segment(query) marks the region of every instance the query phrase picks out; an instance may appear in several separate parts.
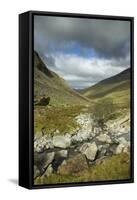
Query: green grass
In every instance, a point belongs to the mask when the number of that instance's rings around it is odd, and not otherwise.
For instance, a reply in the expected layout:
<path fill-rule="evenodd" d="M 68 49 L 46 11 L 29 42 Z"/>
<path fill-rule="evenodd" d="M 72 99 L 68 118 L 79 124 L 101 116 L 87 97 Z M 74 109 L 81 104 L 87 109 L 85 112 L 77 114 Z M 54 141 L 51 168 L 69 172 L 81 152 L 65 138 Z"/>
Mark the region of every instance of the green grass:
<path fill-rule="evenodd" d="M 111 97 L 105 97 L 103 98 L 95 101 L 88 107 L 83 106 L 85 105 L 71 105 L 73 106 L 65 105 L 66 104 L 59 106 L 34 106 L 34 132 L 36 135 L 40 135 L 41 133 L 41 129 L 44 128 L 44 132 L 47 134 L 51 134 L 52 133 L 56 131 L 54 130 L 59 130 L 60 133 L 58 134 L 62 135 L 66 133 L 70 133 L 69 134 L 73 133 L 73 129 L 74 131 L 79 126 L 76 121 L 75 118 L 77 116 L 81 113 L 101 113 L 102 111 L 105 112 L 101 109 L 104 109 L 103 106 L 99 108 L 98 104 L 103 101 L 105 101 L 108 99 L 114 99 Z M 115 119 L 122 116 L 127 115 L 127 113 L 129 113 L 129 107 L 121 104 L 115 104 L 114 102 L 114 113 L 112 113 L 111 120 L 113 116 L 114 120 Z M 109 105 L 107 105 L 108 110 L 109 109 Z M 110 111 L 111 113 L 111 109 L 110 107 Z"/>
<path fill-rule="evenodd" d="M 84 182 L 101 181 L 108 180 L 118 180 L 129 179 L 130 177 L 130 158 L 129 154 L 125 153 L 123 153 L 121 154 L 112 156 L 111 158 L 105 160 L 100 163 L 96 164 L 95 166 L 89 167 L 89 170 L 83 171 L 77 176 L 73 175 L 66 175 L 52 174 L 51 176 L 47 177 L 39 177 L 35 180 L 35 184 L 48 184 L 65 183 Z"/>
<path fill-rule="evenodd" d="M 111 98 L 113 99 L 113 103 L 117 106 L 118 110 L 120 108 L 125 108 L 129 109 L 130 105 L 130 70 L 128 69 L 122 72 L 123 73 L 117 74 L 117 75 L 104 80 L 98 83 L 93 86 L 86 89 L 81 92 L 83 95 L 89 98 L 96 103 L 99 100 L 103 100 L 107 98 Z"/>
<path fill-rule="evenodd" d="M 46 134 L 49 134 L 55 131 L 55 130 L 59 130 L 60 134 L 64 134 L 68 132 L 70 133 L 72 131 L 77 127 L 78 127 L 78 125 L 75 120 L 74 118 L 82 112 L 85 112 L 83 111 L 82 111 L 84 107 L 80 105 L 76 105 L 78 106 L 62 106 L 58 107 L 48 106 L 35 106 L 34 109 L 34 130 L 35 134 L 40 134 L 41 132 L 41 130 L 44 126 L 44 130 Z"/>

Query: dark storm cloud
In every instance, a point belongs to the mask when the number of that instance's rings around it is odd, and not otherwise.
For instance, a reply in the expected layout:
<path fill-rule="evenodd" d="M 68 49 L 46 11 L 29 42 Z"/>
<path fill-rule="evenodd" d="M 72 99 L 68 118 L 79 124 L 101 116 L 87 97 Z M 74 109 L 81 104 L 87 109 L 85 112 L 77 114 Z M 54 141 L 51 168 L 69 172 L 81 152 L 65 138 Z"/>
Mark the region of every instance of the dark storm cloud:
<path fill-rule="evenodd" d="M 36 51 L 40 54 L 40 56 L 50 69 L 58 74 L 68 81 L 71 86 L 75 88 L 83 88 L 88 87 L 104 79 L 119 73 L 130 66 L 130 22 L 126 21 L 85 19 L 58 17 L 39 16 L 35 16 L 34 21 L 34 47 Z"/>
<path fill-rule="evenodd" d="M 110 58 L 122 58 L 126 56 L 129 52 L 130 45 L 129 40 L 130 42 L 130 22 L 126 21 L 103 20 L 91 19 L 81 19 L 71 18 L 55 17 L 51 17 L 35 16 L 35 49 L 42 53 L 47 47 L 48 52 L 54 51 L 55 46 L 62 49 L 68 47 L 71 42 L 75 42 L 84 47 L 89 48 L 94 48 L 96 52 L 99 56 Z"/>

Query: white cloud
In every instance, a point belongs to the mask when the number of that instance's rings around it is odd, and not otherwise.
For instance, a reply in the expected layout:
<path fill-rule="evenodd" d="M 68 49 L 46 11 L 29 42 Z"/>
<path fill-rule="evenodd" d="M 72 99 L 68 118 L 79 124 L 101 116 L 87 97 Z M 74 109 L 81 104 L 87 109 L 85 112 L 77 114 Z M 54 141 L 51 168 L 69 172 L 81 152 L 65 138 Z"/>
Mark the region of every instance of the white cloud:
<path fill-rule="evenodd" d="M 83 88 L 88 87 L 106 78 L 110 77 L 119 73 L 125 69 L 129 67 L 130 66 L 121 66 L 117 67 L 117 63 L 112 60 L 113 59 L 95 58 L 88 58 L 82 57 L 75 55 L 65 54 L 59 53 L 55 53 L 57 54 L 52 54 L 52 58 L 53 57 L 55 62 L 55 66 L 49 66 L 50 68 L 61 76 L 67 81 L 68 81 L 71 86 L 75 88 Z"/>

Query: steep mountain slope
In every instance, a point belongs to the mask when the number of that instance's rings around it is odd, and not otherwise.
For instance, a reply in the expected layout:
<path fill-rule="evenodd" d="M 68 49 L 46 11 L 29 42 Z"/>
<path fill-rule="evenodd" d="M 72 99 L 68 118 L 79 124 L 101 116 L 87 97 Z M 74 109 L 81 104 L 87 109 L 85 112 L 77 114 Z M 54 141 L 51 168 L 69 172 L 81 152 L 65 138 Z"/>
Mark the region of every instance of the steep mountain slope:
<path fill-rule="evenodd" d="M 122 72 L 114 76 L 109 78 L 102 81 L 101 81 L 93 86 L 86 89 L 80 92 L 84 95 L 84 96 L 89 98 L 93 100 L 97 100 L 101 98 L 110 97 L 112 97 L 116 103 L 120 104 L 124 104 L 129 105 L 130 99 L 130 69 L 127 69 Z"/>
<path fill-rule="evenodd" d="M 44 96 L 49 97 L 50 97 L 50 104 L 58 105 L 67 104 L 85 104 L 89 102 L 89 100 L 85 97 L 81 95 L 68 86 L 64 79 L 63 79 L 58 75 L 54 72 L 48 69 L 47 67 L 41 59 L 38 54 L 39 53 L 34 52 L 34 96 L 35 100 L 37 100 Z"/>

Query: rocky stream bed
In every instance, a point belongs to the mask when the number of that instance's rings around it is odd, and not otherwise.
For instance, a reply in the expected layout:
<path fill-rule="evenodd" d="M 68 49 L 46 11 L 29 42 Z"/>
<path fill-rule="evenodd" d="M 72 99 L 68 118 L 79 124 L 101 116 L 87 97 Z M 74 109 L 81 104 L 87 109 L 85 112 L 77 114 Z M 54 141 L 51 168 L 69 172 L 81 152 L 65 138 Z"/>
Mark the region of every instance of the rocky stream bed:
<path fill-rule="evenodd" d="M 87 169 L 90 165 L 94 165 L 97 163 L 102 162 L 102 160 L 106 159 L 113 155 L 119 154 L 123 152 L 130 152 L 130 129 L 129 122 L 130 120 L 128 116 L 124 118 L 112 121 L 107 123 L 105 129 L 103 131 L 98 127 L 94 124 L 94 121 L 89 113 L 85 113 L 87 114 L 82 114 L 78 115 L 75 119 L 79 125 L 76 130 L 72 133 L 65 133 L 64 135 L 60 135 L 58 129 L 52 136 L 46 135 L 47 134 L 34 138 L 34 179 L 41 176 L 49 176 L 53 173 L 62 174 L 62 175 L 71 174 L 77 174 L 81 171 Z"/>

